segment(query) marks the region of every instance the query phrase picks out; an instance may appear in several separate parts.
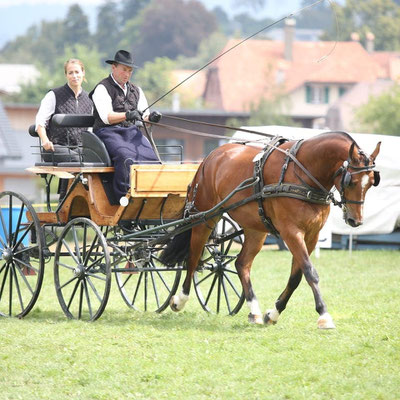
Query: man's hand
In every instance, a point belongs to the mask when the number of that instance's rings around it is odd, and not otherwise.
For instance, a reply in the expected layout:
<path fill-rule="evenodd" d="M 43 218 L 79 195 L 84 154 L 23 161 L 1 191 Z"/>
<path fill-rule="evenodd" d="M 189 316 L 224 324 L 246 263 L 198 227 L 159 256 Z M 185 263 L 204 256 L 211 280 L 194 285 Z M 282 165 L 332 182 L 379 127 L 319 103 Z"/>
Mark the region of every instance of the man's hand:
<path fill-rule="evenodd" d="M 157 123 L 161 120 L 162 116 L 162 114 L 160 112 L 156 111 L 152 111 L 149 116 L 149 121 L 152 122 Z"/>
<path fill-rule="evenodd" d="M 142 120 L 142 114 L 137 110 L 131 110 L 133 111 L 128 111 L 125 113 L 126 121 L 133 121 Z"/>

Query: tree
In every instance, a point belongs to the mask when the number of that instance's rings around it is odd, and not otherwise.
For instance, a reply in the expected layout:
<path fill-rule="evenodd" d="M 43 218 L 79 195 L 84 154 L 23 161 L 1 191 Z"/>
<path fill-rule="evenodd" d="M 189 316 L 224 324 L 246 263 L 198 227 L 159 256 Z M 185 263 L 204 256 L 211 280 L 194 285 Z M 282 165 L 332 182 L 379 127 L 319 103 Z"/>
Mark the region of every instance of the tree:
<path fill-rule="evenodd" d="M 83 86 L 86 91 L 92 90 L 97 83 L 109 74 L 109 69 L 105 66 L 101 66 L 101 59 L 103 55 L 95 50 L 91 49 L 84 45 L 77 44 L 72 47 L 67 47 L 62 55 L 58 56 L 54 61 L 54 72 L 44 63 L 36 65 L 41 73 L 37 81 L 33 83 L 22 85 L 20 93 L 10 97 L 11 101 L 18 103 L 38 104 L 44 96 L 48 90 L 62 85 L 66 83 L 66 79 L 64 71 L 64 65 L 65 61 L 71 58 L 78 58 L 85 64 L 86 82 Z"/>
<path fill-rule="evenodd" d="M 111 57 L 117 50 L 116 47 L 120 40 L 121 26 L 121 17 L 118 10 L 117 3 L 114 1 L 110 1 L 99 7 L 97 18 L 97 29 L 94 37 L 94 41 L 99 52 L 103 53 Z"/>
<path fill-rule="evenodd" d="M 215 31 L 217 27 L 215 18 L 212 13 L 208 12 L 202 4 L 195 0 L 186 1 L 180 0 L 154 0 L 135 18 L 127 22 L 123 34 L 125 40 L 121 43 L 125 46 L 134 44 L 133 49 L 133 53 L 137 55 L 137 62 L 142 63 L 146 61 L 152 60 L 156 57 L 166 57 L 174 59 L 179 55 L 192 56 L 196 54 L 199 45 L 201 41 Z"/>
<path fill-rule="evenodd" d="M 142 88 L 150 105 L 168 92 L 172 87 L 171 73 L 175 66 L 175 62 L 165 57 L 158 57 L 152 62 L 146 62 L 143 67 L 137 70 L 134 77 L 134 82 Z M 163 107 L 169 107 L 171 103 L 171 99 L 167 97 L 156 103 L 155 108 Z"/>
<path fill-rule="evenodd" d="M 193 57 L 189 57 L 179 56 L 177 59 L 177 63 L 178 67 L 186 69 L 196 69 L 200 68 L 212 60 L 221 52 L 228 40 L 226 36 L 221 33 L 217 31 L 212 34 L 201 42 L 198 49 L 197 54 Z"/>
<path fill-rule="evenodd" d="M 368 133 L 376 133 L 390 135 L 400 136 L 400 115 L 398 110 L 400 109 L 400 86 L 396 84 L 393 88 L 377 97 L 371 97 L 367 103 L 359 108 L 356 112 L 356 119 L 360 125 L 359 129 Z"/>
<path fill-rule="evenodd" d="M 3 49 L 1 53 L 0 61 L 11 63 L 44 63 L 52 70 L 54 66 L 54 61 L 58 54 L 63 53 L 64 49 L 64 26 L 62 21 L 56 21 L 50 22 L 42 21 L 39 26 L 31 26 L 28 30 L 26 34 L 18 37 L 13 41 L 8 43 Z"/>
<path fill-rule="evenodd" d="M 393 50 L 400 49 L 400 7 L 398 3 L 393 0 L 347 0 L 345 6 L 341 6 L 335 3 L 335 8 L 338 20 L 339 27 L 339 31 L 336 33 L 336 25 L 325 33 L 324 39 L 335 40 L 351 40 L 352 31 L 360 34 L 362 41 L 364 41 L 368 32 L 372 32 L 375 36 L 375 50 Z"/>
<path fill-rule="evenodd" d="M 152 0 L 122 0 L 122 11 L 121 16 L 123 24 L 127 22 L 129 20 L 137 17 L 142 9 L 149 5 L 150 1 Z"/>
<path fill-rule="evenodd" d="M 86 45 L 90 44 L 91 40 L 88 24 L 88 17 L 84 13 L 81 7 L 77 4 L 70 6 L 66 18 L 64 21 L 64 41 L 66 45 L 74 46 L 76 44 L 82 44 Z"/>
<path fill-rule="evenodd" d="M 324 1 L 304 10 L 300 13 L 296 15 L 296 25 L 298 28 L 321 29 L 325 30 L 332 29 L 334 20 L 335 18 L 333 10 L 330 5 L 327 1 Z M 305 7 L 315 3 L 315 0 L 303 0 L 302 7 Z"/>

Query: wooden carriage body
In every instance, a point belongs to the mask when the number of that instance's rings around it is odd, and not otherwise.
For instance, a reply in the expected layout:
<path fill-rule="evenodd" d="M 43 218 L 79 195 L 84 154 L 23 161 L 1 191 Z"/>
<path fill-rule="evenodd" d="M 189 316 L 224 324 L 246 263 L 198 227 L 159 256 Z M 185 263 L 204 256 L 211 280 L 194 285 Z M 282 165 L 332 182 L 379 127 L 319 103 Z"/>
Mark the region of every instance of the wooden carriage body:
<path fill-rule="evenodd" d="M 131 166 L 131 187 L 126 196 L 127 205 L 111 204 L 101 178 L 102 174 L 108 174 L 114 171 L 113 167 L 80 167 L 36 166 L 27 170 L 40 175 L 52 174 L 60 178 L 69 179 L 71 187 L 78 174 L 80 178 L 59 209 L 54 211 L 37 213 L 41 224 L 64 224 L 76 217 L 87 217 L 100 226 L 116 226 L 120 220 L 168 220 L 180 218 L 184 204 L 188 185 L 192 180 L 198 168 L 198 164 L 137 164 Z"/>

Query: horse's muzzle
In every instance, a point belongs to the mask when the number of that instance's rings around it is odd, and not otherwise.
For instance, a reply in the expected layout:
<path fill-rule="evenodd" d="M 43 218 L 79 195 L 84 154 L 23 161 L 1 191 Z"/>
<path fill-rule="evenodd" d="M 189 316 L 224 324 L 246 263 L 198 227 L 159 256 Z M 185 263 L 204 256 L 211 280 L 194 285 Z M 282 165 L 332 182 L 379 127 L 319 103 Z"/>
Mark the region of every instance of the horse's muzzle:
<path fill-rule="evenodd" d="M 361 225 L 362 225 L 363 222 L 361 221 L 357 221 L 354 219 L 350 217 L 351 218 L 345 218 L 345 222 L 352 227 L 357 227 Z"/>

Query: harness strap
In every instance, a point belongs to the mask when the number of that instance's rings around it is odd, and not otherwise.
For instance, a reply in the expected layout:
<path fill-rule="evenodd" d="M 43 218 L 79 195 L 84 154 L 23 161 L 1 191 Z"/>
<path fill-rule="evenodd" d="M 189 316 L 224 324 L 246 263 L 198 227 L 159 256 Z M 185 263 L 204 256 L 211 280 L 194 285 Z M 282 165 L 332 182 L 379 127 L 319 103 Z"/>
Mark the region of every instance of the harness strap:
<path fill-rule="evenodd" d="M 254 188 L 255 195 L 262 193 L 264 186 L 263 172 L 265 164 L 267 160 L 276 147 L 280 146 L 289 140 L 280 136 L 276 136 L 278 137 L 273 138 L 265 148 L 262 157 L 256 160 L 254 164 L 254 177 L 259 178 L 257 183 Z M 262 222 L 269 232 L 275 236 L 279 238 L 279 232 L 274 226 L 271 219 L 267 216 L 264 210 L 263 203 L 263 199 L 262 195 L 257 197 L 258 207 L 258 213 Z"/>

